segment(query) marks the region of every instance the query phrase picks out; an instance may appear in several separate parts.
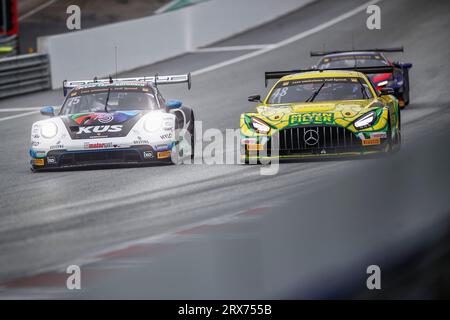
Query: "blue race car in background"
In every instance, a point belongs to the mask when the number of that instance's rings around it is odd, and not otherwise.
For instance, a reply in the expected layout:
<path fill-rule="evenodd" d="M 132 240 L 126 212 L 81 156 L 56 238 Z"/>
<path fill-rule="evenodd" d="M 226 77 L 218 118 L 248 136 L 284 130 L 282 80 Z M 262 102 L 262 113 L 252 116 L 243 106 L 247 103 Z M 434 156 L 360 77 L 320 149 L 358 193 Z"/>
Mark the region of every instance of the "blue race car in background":
<path fill-rule="evenodd" d="M 411 63 L 392 62 L 384 56 L 383 52 L 403 52 L 403 47 L 397 48 L 370 49 L 358 50 L 348 50 L 313 52 L 309 53 L 313 57 L 318 56 L 322 57 L 313 68 L 316 69 L 334 69 L 345 68 L 384 67 L 391 66 L 395 69 L 393 73 L 385 73 L 370 75 L 370 79 L 378 90 L 384 87 L 389 87 L 394 89 L 394 94 L 399 101 L 399 107 L 404 108 L 410 101 L 409 69 L 413 66 Z"/>

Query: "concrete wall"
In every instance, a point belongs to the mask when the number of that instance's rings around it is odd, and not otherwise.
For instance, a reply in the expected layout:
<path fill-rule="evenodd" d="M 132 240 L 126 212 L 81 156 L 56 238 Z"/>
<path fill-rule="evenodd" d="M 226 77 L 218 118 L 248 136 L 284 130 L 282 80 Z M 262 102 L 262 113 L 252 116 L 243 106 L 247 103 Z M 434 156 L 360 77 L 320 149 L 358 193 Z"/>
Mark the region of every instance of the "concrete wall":
<path fill-rule="evenodd" d="M 270 21 L 301 7 L 315 0 L 212 0 L 175 11 L 134 20 L 112 24 L 86 30 L 39 38 L 38 43 L 38 52 L 49 53 L 52 78 L 52 88 L 56 89 L 62 86 L 62 81 L 66 79 L 89 79 L 95 76 L 105 76 L 115 73 L 115 49 L 117 45 L 118 57 L 118 71 L 121 72 L 144 66 L 182 54 L 198 47 L 205 46 Z"/>

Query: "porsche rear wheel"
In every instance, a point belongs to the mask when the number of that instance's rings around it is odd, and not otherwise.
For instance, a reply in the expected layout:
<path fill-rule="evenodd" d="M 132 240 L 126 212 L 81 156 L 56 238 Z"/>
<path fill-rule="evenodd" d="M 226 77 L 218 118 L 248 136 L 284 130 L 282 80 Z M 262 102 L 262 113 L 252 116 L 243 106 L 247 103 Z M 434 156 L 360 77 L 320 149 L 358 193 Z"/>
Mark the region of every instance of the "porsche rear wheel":
<path fill-rule="evenodd" d="M 190 118 L 190 123 L 188 127 L 188 131 L 190 135 L 191 154 L 191 159 L 193 162 L 195 155 L 195 120 L 194 113 L 195 112 L 191 111 Z"/>

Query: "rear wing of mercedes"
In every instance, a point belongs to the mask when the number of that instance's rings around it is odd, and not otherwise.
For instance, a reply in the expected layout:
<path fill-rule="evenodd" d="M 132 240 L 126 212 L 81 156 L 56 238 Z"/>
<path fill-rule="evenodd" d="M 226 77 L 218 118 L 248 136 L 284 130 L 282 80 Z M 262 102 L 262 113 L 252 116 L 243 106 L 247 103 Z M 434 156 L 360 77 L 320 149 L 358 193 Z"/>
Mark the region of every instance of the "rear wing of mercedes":
<path fill-rule="evenodd" d="M 120 78 L 112 79 L 114 78 L 100 79 L 95 78 L 92 80 L 81 80 L 71 81 L 63 80 L 63 91 L 65 97 L 67 95 L 68 91 L 83 85 L 94 83 L 105 83 L 128 82 L 145 82 L 150 83 L 156 86 L 161 85 L 174 84 L 187 83 L 188 89 L 191 90 L 191 75 L 189 72 L 188 74 L 176 75 L 162 75 L 148 76 L 129 78 Z"/>
<path fill-rule="evenodd" d="M 267 88 L 268 80 L 273 79 L 279 79 L 283 77 L 288 75 L 308 72 L 312 72 L 317 71 L 315 72 L 332 71 L 353 71 L 360 72 L 366 74 L 392 73 L 394 72 L 394 68 L 390 66 L 384 67 L 369 67 L 347 68 L 338 68 L 316 69 L 301 69 L 286 71 L 273 71 L 265 72 L 265 85 Z"/>
<path fill-rule="evenodd" d="M 310 54 L 311 57 L 319 56 L 323 56 L 331 54 L 347 53 L 358 52 L 404 52 L 404 49 L 402 45 L 401 47 L 383 48 L 362 49 L 339 50 L 331 51 L 311 51 Z"/>

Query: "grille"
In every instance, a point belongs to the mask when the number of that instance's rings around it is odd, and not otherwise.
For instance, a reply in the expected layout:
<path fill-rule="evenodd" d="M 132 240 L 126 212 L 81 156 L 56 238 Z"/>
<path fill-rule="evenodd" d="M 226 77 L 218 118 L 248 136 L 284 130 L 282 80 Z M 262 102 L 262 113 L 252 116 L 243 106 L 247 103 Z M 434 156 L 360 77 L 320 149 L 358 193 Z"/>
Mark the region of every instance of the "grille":
<path fill-rule="evenodd" d="M 291 154 L 314 153 L 320 152 L 324 150 L 328 152 L 340 152 L 358 149 L 361 148 L 361 142 L 359 138 L 355 137 L 352 132 L 342 127 L 334 126 L 311 126 L 309 127 L 297 127 L 285 129 L 279 131 L 279 151 L 280 155 L 285 154 Z"/>
<path fill-rule="evenodd" d="M 106 163 L 129 162 L 136 162 L 141 160 L 140 154 L 136 151 L 132 150 L 128 150 L 124 151 L 113 151 L 115 152 L 108 151 L 94 152 L 66 153 L 60 156 L 59 165 L 68 165 L 85 164 Z"/>

